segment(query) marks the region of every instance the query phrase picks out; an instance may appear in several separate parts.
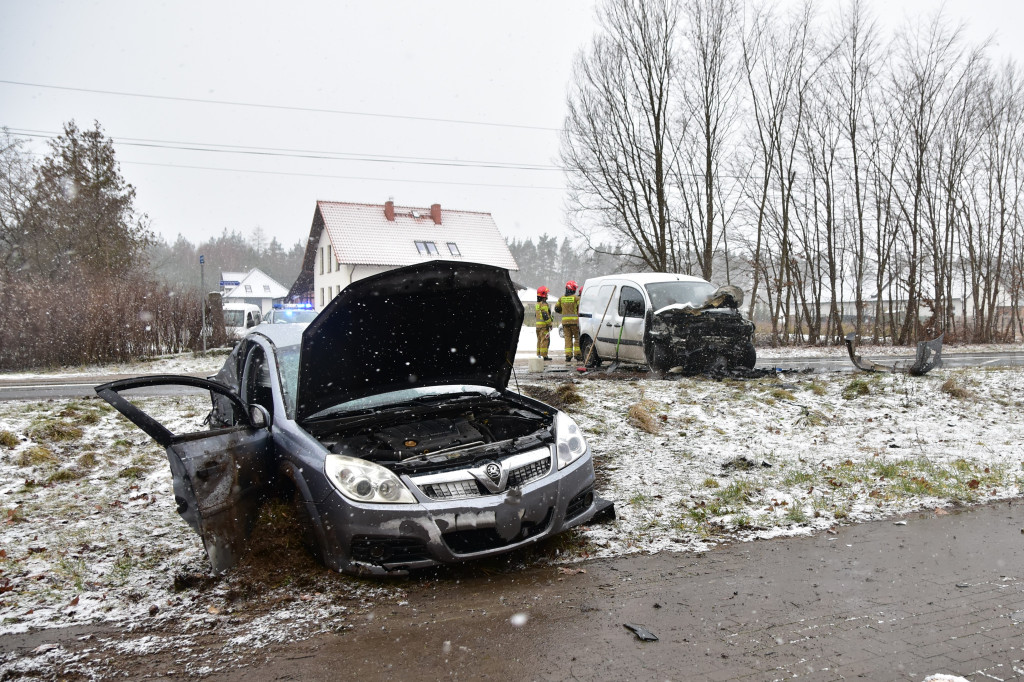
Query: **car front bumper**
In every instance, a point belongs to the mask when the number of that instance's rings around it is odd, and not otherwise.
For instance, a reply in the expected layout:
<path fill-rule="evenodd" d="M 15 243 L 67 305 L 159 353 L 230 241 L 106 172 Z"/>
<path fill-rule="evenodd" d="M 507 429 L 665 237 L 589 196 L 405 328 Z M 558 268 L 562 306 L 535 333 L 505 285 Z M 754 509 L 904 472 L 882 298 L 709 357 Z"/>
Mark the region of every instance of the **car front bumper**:
<path fill-rule="evenodd" d="M 593 463 L 589 453 L 577 462 L 518 489 L 513 488 L 499 494 L 455 500 L 393 505 L 355 503 L 334 492 L 316 506 L 325 539 L 324 558 L 326 563 L 337 570 L 357 574 L 392 575 L 412 569 L 497 555 L 537 542 L 589 521 L 598 513 L 613 513 L 610 503 L 595 496 Z"/>

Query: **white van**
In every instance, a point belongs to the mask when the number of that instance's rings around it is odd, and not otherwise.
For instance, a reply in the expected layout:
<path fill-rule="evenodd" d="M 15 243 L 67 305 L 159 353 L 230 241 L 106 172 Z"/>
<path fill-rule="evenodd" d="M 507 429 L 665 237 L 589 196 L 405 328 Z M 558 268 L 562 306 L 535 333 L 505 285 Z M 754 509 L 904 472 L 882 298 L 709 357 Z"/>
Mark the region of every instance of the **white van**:
<path fill-rule="evenodd" d="M 742 303 L 742 292 L 734 287 L 717 288 L 705 280 L 691 276 L 667 273 L 625 273 L 588 279 L 584 282 L 580 305 L 580 324 L 581 350 L 589 366 L 598 366 L 605 360 L 646 365 L 657 372 L 680 366 L 687 371 L 701 371 L 717 366 L 725 369 L 730 366 L 752 368 L 757 360 L 753 341 L 754 325 L 737 310 Z"/>
<path fill-rule="evenodd" d="M 254 304 L 229 302 L 222 305 L 226 335 L 230 341 L 236 341 L 242 338 L 248 330 L 262 322 L 262 313 L 260 307 Z"/>

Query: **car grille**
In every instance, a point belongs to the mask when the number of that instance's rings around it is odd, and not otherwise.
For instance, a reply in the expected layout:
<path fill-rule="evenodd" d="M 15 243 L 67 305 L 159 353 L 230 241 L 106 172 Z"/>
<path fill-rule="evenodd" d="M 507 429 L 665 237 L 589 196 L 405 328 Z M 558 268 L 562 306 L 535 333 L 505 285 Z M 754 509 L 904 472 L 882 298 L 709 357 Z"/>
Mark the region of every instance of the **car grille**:
<path fill-rule="evenodd" d="M 509 475 L 508 484 L 509 487 L 520 487 L 528 483 L 543 477 L 551 470 L 551 458 L 531 463 L 512 470 Z"/>
<path fill-rule="evenodd" d="M 523 522 L 520 532 L 512 538 L 507 540 L 501 537 L 494 528 L 473 529 L 443 533 L 442 538 L 451 551 L 456 554 L 471 554 L 504 547 L 518 543 L 542 533 L 547 529 L 551 521 L 553 509 L 549 508 L 545 517 L 538 523 Z"/>
<path fill-rule="evenodd" d="M 529 452 L 513 455 L 502 460 L 503 466 L 510 467 L 505 488 L 493 494 L 473 476 L 472 470 L 466 469 L 411 477 L 412 482 L 429 498 L 436 500 L 455 500 L 502 494 L 512 488 L 520 488 L 549 474 L 552 469 L 550 450 L 547 446 Z M 475 469 L 478 475 L 482 475 L 482 469 Z"/>
<path fill-rule="evenodd" d="M 566 508 L 565 520 L 567 521 L 576 518 L 592 506 L 594 498 L 592 486 L 585 489 L 571 499 Z"/>
<path fill-rule="evenodd" d="M 475 480 L 463 480 L 465 481 L 445 482 L 441 482 L 429 484 L 423 484 L 419 486 L 421 491 L 430 498 L 437 499 L 461 499 L 479 496 L 482 494 L 479 486 Z"/>
<path fill-rule="evenodd" d="M 351 556 L 353 561 L 382 565 L 389 564 L 413 562 L 432 559 L 424 542 L 413 538 L 389 537 L 381 537 L 360 535 L 353 537 L 351 548 Z"/>

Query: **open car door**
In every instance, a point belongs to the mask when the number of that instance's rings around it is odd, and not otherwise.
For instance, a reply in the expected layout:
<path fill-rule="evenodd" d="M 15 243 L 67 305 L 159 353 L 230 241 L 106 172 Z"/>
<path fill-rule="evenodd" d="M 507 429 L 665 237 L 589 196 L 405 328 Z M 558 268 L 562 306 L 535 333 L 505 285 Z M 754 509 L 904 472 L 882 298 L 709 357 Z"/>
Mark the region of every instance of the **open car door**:
<path fill-rule="evenodd" d="M 215 381 L 185 376 L 159 375 L 114 381 L 96 387 L 96 393 L 166 449 L 172 475 L 177 512 L 201 536 L 213 570 L 222 572 L 234 566 L 246 547 L 271 476 L 272 441 L 267 411 L 259 405 L 247 410 L 238 395 L 227 386 Z M 220 414 L 231 413 L 229 420 L 215 420 L 209 430 L 183 434 L 175 434 L 122 396 L 120 392 L 133 389 L 176 385 L 209 390 L 215 406 L 221 407 Z M 230 411 L 222 409 L 227 403 L 233 407 Z"/>

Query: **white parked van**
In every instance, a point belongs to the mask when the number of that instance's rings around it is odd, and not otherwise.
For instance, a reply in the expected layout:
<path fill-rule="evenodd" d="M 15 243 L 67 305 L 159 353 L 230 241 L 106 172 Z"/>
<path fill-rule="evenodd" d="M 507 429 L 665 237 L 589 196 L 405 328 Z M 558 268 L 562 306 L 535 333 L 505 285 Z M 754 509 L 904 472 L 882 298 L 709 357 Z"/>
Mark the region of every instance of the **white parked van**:
<path fill-rule="evenodd" d="M 248 330 L 262 322 L 262 313 L 260 307 L 254 304 L 229 302 L 222 305 L 226 335 L 230 341 L 236 341 L 244 337 Z"/>
<path fill-rule="evenodd" d="M 686 371 L 702 371 L 715 366 L 752 368 L 757 360 L 753 341 L 754 325 L 737 310 L 742 303 L 742 292 L 734 286 L 718 288 L 703 279 L 691 276 L 666 273 L 625 273 L 588 279 L 584 282 L 580 306 L 580 326 L 581 350 L 589 366 L 598 366 L 605 360 L 649 365 L 652 370 L 664 371 L 681 365 Z"/>

